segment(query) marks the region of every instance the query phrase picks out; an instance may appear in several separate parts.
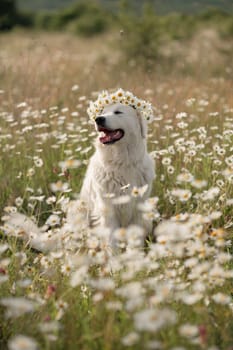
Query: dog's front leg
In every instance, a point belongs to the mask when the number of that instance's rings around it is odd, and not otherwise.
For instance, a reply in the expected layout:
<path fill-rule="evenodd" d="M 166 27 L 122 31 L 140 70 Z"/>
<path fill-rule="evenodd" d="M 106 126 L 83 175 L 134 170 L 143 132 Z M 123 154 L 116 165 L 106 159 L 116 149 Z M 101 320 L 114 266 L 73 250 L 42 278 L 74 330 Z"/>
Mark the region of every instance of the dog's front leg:
<path fill-rule="evenodd" d="M 107 227 L 113 231 L 114 230 L 120 227 L 120 223 L 117 217 L 113 207 L 108 203 L 102 207 L 101 213 L 102 211 L 101 220 L 101 225 L 105 227 Z"/>

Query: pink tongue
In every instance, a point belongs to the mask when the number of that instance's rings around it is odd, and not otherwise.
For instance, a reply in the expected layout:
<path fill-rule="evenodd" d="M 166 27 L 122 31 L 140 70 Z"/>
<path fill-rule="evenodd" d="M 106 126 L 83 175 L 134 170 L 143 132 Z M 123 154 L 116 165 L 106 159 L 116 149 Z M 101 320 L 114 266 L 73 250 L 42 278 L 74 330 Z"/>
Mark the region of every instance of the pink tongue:
<path fill-rule="evenodd" d="M 105 135 L 102 137 L 100 137 L 100 142 L 102 143 L 106 143 L 114 141 L 119 139 L 122 135 L 121 131 L 119 130 L 115 130 L 117 131 L 105 131 Z"/>

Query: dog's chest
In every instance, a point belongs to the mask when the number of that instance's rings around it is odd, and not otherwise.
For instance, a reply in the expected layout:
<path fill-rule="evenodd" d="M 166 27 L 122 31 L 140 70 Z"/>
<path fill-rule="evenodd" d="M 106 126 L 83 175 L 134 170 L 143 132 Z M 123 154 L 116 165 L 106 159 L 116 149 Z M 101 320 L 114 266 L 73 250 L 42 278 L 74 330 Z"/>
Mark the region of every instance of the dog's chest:
<path fill-rule="evenodd" d="M 107 193 L 113 193 L 116 195 L 120 195 L 125 193 L 125 188 L 128 184 L 131 189 L 134 185 L 138 187 L 145 185 L 145 181 L 143 176 L 143 172 L 136 167 L 131 166 L 127 167 L 122 167 L 118 166 L 114 170 L 110 168 L 95 169 L 95 178 L 100 190 L 103 195 Z"/>

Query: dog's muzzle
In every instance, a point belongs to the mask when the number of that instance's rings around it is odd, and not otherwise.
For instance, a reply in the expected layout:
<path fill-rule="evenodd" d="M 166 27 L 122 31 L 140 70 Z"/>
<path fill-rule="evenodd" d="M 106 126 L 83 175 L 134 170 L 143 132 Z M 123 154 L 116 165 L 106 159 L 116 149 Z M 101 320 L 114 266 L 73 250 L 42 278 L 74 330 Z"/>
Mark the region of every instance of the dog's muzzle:
<path fill-rule="evenodd" d="M 100 126 L 104 127 L 105 125 L 106 118 L 101 116 L 99 118 L 98 116 L 95 120 L 95 121 L 98 126 Z"/>
<path fill-rule="evenodd" d="M 106 126 L 106 118 L 101 116 L 100 116 L 95 119 L 95 124 L 96 122 L 97 129 L 101 134 L 100 138 L 99 136 L 99 141 L 103 144 L 112 144 L 120 140 L 124 135 L 124 131 L 121 129 L 111 129 Z"/>

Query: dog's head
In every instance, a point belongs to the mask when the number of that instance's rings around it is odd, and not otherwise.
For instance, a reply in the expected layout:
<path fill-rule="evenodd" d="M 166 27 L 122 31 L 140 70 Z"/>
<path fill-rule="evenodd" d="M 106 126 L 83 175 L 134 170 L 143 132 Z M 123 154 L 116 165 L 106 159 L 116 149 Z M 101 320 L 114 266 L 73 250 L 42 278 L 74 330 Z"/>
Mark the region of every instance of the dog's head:
<path fill-rule="evenodd" d="M 101 114 L 95 118 L 95 122 L 96 128 L 100 135 L 99 139 L 100 143 L 107 145 L 118 144 L 125 142 L 129 142 L 136 138 L 138 141 L 138 138 L 146 138 L 147 128 L 147 124 L 145 118 L 142 117 L 139 111 L 128 105 L 124 105 L 120 103 L 116 103 L 105 107 Z"/>

